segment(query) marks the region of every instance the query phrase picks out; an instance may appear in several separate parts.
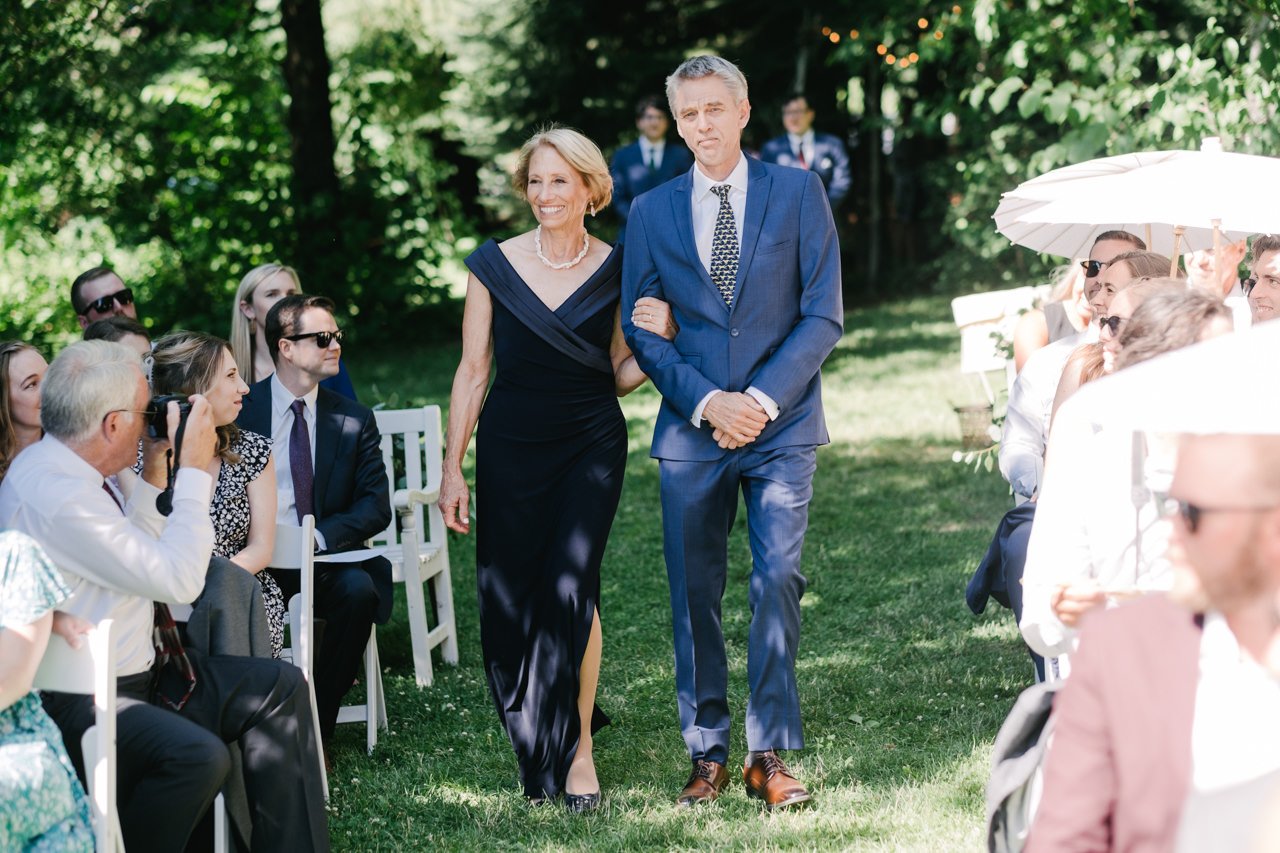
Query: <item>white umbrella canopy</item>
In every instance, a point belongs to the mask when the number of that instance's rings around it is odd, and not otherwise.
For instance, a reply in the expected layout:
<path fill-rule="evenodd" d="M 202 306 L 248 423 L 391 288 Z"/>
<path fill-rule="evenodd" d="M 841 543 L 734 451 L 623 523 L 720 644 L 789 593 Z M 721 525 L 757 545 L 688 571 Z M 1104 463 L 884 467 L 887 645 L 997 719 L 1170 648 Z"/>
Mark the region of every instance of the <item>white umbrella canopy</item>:
<path fill-rule="evenodd" d="M 1280 434 L 1280 385 L 1250 367 L 1280 364 L 1280 321 L 1272 321 L 1162 355 L 1085 386 L 1074 396 L 1086 399 L 1090 411 L 1106 413 L 1107 425 L 1156 432 L 1208 434 Z"/>

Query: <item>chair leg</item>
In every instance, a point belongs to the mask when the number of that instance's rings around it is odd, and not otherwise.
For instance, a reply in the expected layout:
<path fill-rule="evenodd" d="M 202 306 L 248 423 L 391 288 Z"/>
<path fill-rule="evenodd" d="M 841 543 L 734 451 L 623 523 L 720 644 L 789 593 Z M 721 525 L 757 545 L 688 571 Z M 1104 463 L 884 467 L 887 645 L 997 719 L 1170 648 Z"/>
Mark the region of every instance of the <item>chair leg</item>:
<path fill-rule="evenodd" d="M 214 806 L 214 853 L 229 853 L 228 823 L 224 795 L 220 792 L 215 799 Z"/>
<path fill-rule="evenodd" d="M 403 531 L 402 548 L 402 570 L 406 599 L 416 682 L 420 688 L 432 685 L 433 677 L 430 649 L 427 637 L 429 631 L 426 612 L 421 571 L 417 550 L 418 546 L 414 529 L 407 528 Z"/>
<path fill-rule="evenodd" d="M 444 663 L 456 665 L 459 661 L 459 652 L 448 553 L 442 548 L 436 558 L 443 562 L 440 571 L 434 574 L 432 581 L 435 594 L 438 625 L 448 625 L 446 637 L 441 648 Z"/>
<path fill-rule="evenodd" d="M 378 730 L 378 709 L 381 701 L 382 679 L 376 641 L 376 628 L 371 628 L 370 638 L 366 646 L 365 657 L 365 668 L 366 690 L 365 708 L 367 752 L 372 755 L 377 744 Z"/>

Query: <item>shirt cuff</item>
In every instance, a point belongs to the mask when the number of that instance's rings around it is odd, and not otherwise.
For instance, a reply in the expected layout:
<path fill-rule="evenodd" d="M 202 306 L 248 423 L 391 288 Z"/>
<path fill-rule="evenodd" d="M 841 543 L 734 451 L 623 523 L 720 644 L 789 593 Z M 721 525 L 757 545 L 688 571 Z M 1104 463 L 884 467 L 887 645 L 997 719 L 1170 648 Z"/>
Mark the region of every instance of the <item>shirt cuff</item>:
<path fill-rule="evenodd" d="M 213 482 L 212 477 L 207 471 L 189 466 L 179 467 L 174 483 L 174 500 L 190 498 L 200 500 L 206 507 L 210 504 Z"/>
<path fill-rule="evenodd" d="M 317 552 L 322 552 L 327 550 L 327 545 L 324 536 L 319 530 L 315 530 L 314 535 L 317 547 Z"/>
<path fill-rule="evenodd" d="M 711 398 L 721 392 L 717 389 L 708 393 L 700 402 L 695 409 L 691 418 L 691 422 L 695 428 L 701 428 L 703 417 L 703 413 L 706 406 Z"/>
<path fill-rule="evenodd" d="M 779 409 L 775 401 L 768 395 L 754 386 L 747 388 L 745 393 L 754 398 L 765 410 L 771 421 L 776 421 L 779 415 Z"/>

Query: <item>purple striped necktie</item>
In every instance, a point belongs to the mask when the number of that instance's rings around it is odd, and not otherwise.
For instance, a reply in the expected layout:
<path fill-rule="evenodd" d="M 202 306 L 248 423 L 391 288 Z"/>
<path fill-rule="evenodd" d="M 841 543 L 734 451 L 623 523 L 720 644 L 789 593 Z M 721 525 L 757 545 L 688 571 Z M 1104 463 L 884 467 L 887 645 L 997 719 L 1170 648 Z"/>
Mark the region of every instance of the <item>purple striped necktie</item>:
<path fill-rule="evenodd" d="M 290 433 L 289 448 L 290 472 L 293 483 L 296 514 L 300 525 L 305 515 L 314 515 L 314 475 L 308 427 L 304 416 L 305 402 L 301 399 L 296 399 L 291 406 L 294 418 Z"/>

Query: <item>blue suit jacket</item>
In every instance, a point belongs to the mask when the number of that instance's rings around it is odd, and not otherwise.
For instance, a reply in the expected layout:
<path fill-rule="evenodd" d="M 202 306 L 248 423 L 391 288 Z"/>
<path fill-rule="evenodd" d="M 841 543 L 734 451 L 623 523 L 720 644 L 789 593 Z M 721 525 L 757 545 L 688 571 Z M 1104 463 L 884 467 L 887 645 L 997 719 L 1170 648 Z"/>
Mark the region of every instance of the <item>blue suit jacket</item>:
<path fill-rule="evenodd" d="M 843 333 L 839 250 L 833 220 L 820 179 L 811 172 L 769 165 L 748 158 L 748 184 L 738 276 L 732 309 L 727 307 L 697 255 L 692 228 L 692 172 L 639 197 L 632 207 L 623 262 L 622 326 L 637 361 L 664 397 L 655 427 L 652 456 L 672 460 L 712 461 L 727 453 L 714 442 L 709 424 L 696 429 L 689 420 L 698 404 L 711 390 L 742 391 L 753 385 L 776 401 L 781 413 L 750 447 L 761 449 L 790 446 L 812 446 L 828 442 L 821 400 L 820 366 Z M 631 307 L 639 296 L 653 296 L 669 302 L 680 329 L 674 342 L 636 328 L 630 321 Z"/>
<path fill-rule="evenodd" d="M 835 136 L 815 133 L 813 162 L 807 167 L 820 177 L 826 189 L 831 208 L 836 210 L 851 188 L 851 175 L 847 151 L 842 141 Z M 803 168 L 794 154 L 788 136 L 783 135 L 768 141 L 761 150 L 761 159 L 765 162 L 790 167 Z"/>
<path fill-rule="evenodd" d="M 669 141 L 665 145 L 661 165 L 651 174 L 644 162 L 639 142 L 635 142 L 620 149 L 616 152 L 610 165 L 613 187 L 612 206 L 624 226 L 632 204 L 636 197 L 688 171 L 693 165 L 693 156 L 681 140 L 674 143 Z"/>
<path fill-rule="evenodd" d="M 360 549 L 366 539 L 386 529 L 392 518 L 388 480 L 381 456 L 380 437 L 374 413 L 368 408 L 321 386 L 317 395 L 314 485 L 314 511 L 317 531 L 323 536 L 329 553 Z M 269 377 L 251 386 L 237 421 L 239 427 L 270 437 L 272 433 L 272 403 Z M 383 624 L 390 615 L 393 589 L 390 562 L 379 556 L 363 563 L 378 588 L 380 603 L 376 620 Z M 277 452 L 288 452 L 287 448 L 276 448 Z M 317 563 L 318 569 L 323 570 L 325 563 Z"/>

